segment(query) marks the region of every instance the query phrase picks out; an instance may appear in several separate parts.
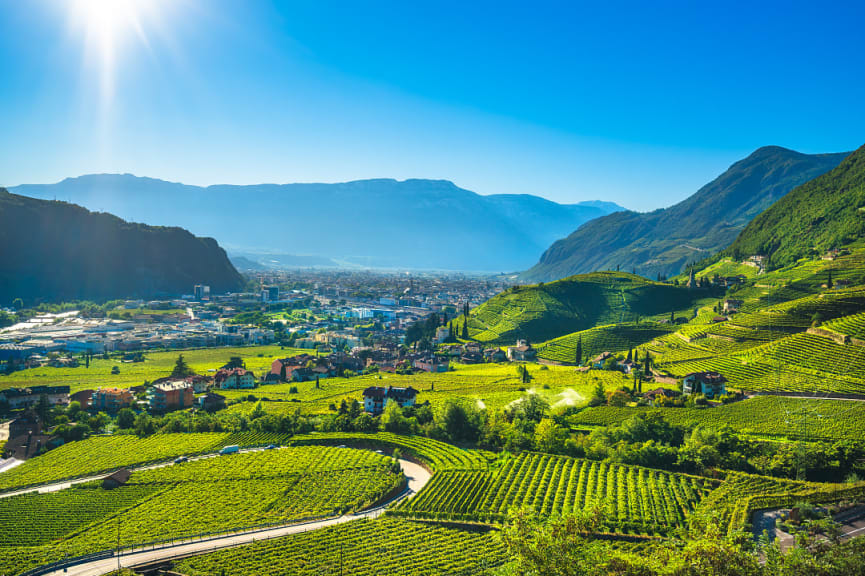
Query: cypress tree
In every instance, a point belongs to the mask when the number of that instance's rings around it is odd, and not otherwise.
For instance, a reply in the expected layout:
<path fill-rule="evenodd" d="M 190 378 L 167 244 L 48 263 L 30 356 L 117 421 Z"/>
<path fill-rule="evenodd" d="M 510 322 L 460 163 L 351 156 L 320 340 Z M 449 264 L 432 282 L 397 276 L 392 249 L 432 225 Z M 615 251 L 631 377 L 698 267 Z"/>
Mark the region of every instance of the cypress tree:
<path fill-rule="evenodd" d="M 575 356 L 577 365 L 580 365 L 582 361 L 583 353 L 581 335 L 578 338 L 578 343 L 577 343 Z"/>

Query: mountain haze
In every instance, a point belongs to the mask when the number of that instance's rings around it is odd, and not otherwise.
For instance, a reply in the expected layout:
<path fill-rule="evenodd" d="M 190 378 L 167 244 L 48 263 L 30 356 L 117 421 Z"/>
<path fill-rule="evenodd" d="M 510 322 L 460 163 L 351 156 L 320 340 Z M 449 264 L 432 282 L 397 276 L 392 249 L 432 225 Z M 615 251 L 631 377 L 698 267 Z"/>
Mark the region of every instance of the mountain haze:
<path fill-rule="evenodd" d="M 22 185 L 11 189 L 16 193 L 43 199 L 57 198 L 150 224 L 183 226 L 196 234 L 214 237 L 235 254 L 253 251 L 324 257 L 359 265 L 490 271 L 509 271 L 528 268 L 551 242 L 591 219 L 621 208 L 609 202 L 563 205 L 532 195 L 480 195 L 443 180 L 366 180 L 334 184 L 268 184 L 244 186 L 222 185 L 200 187 L 129 175 L 104 174 L 70 178 L 51 185 Z"/>
<path fill-rule="evenodd" d="M 685 200 L 671 207 L 647 213 L 627 211 L 618 212 L 588 222 L 567 237 L 552 244 L 536 265 L 520 276 L 526 281 L 548 281 L 574 274 L 607 269 L 635 270 L 641 274 L 652 277 L 658 274 L 671 275 L 679 273 L 687 263 L 701 260 L 728 246 L 751 220 L 794 188 L 836 167 L 849 153 L 807 155 L 776 146 L 759 148 L 746 158 L 734 164 L 725 172 Z"/>
<path fill-rule="evenodd" d="M 196 283 L 208 284 L 217 292 L 240 289 L 244 281 L 229 261 L 226 254 L 212 238 L 199 238 L 180 228 L 157 227 L 127 222 L 110 214 L 91 212 L 79 206 L 62 202 L 40 200 L 12 194 L 0 187 L 0 281 L 0 305 L 7 305 L 18 296 L 28 304 L 39 301 L 86 299 L 99 300 L 134 296 L 145 297 L 190 293 Z"/>

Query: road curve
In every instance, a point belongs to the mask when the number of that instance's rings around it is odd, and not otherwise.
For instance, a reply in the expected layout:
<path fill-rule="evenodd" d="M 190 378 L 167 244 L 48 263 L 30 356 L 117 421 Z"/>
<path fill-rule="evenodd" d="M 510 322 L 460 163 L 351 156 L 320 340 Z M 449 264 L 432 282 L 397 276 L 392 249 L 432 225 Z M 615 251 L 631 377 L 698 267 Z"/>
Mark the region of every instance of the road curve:
<path fill-rule="evenodd" d="M 411 496 L 419 491 L 431 479 L 431 473 L 418 464 L 400 459 L 399 463 L 407 479 L 407 490 L 380 506 L 357 513 L 310 523 L 289 525 L 252 532 L 239 533 L 202 541 L 179 542 L 175 544 L 121 555 L 119 565 L 124 568 L 132 568 L 160 561 L 204 553 L 219 549 L 234 547 L 258 541 L 315 530 L 364 518 L 374 518 L 382 514 L 387 507 L 397 501 Z M 118 557 L 98 560 L 47 573 L 48 576 L 101 576 L 118 568 Z"/>

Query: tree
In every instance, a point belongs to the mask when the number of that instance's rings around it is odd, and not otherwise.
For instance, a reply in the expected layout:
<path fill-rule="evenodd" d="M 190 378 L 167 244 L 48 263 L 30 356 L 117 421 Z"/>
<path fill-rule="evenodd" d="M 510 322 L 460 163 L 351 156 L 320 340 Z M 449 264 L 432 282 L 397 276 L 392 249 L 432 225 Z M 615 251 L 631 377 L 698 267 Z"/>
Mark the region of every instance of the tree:
<path fill-rule="evenodd" d="M 578 338 L 575 355 L 577 365 L 582 365 L 583 350 L 582 343 L 582 339 L 581 334 Z"/>
<path fill-rule="evenodd" d="M 48 419 L 51 412 L 51 405 L 47 395 L 45 394 L 41 394 L 34 408 L 35 413 L 36 413 L 45 427 L 49 424 Z"/>
<path fill-rule="evenodd" d="M 461 336 L 463 340 L 468 340 L 469 338 L 468 325 L 468 316 L 466 315 L 463 323 Z"/>
<path fill-rule="evenodd" d="M 280 379 L 283 383 L 287 381 L 287 369 L 285 364 L 281 363 L 280 375 Z"/>
<path fill-rule="evenodd" d="M 548 453 L 561 453 L 565 447 L 565 443 L 568 438 L 568 434 L 567 430 L 557 424 L 551 419 L 546 418 L 541 420 L 535 428 L 533 439 L 533 443 L 535 450 Z"/>
<path fill-rule="evenodd" d="M 833 287 L 832 273 L 830 268 L 828 272 L 827 288 L 832 289 Z"/>
<path fill-rule="evenodd" d="M 603 386 L 601 382 L 597 382 L 593 391 L 592 396 L 589 401 L 589 406 L 600 406 L 606 404 L 607 399 L 605 391 Z"/>
<path fill-rule="evenodd" d="M 171 377 L 178 378 L 185 378 L 193 374 L 193 370 L 189 367 L 184 358 L 182 353 L 180 354 L 177 359 L 174 367 L 171 374 Z"/>
<path fill-rule="evenodd" d="M 245 368 L 245 364 L 242 358 L 238 356 L 231 356 L 228 362 L 225 366 L 226 369 L 241 368 Z"/>
<path fill-rule="evenodd" d="M 22 299 L 20 298 L 15 298 L 12 302 L 12 308 L 16 310 L 16 311 L 20 310 L 24 308 L 24 304 Z"/>
<path fill-rule="evenodd" d="M 118 412 L 117 419 L 117 424 L 119 428 L 124 429 L 128 429 L 132 428 L 135 424 L 135 414 L 133 410 L 129 408 L 123 408 Z"/>

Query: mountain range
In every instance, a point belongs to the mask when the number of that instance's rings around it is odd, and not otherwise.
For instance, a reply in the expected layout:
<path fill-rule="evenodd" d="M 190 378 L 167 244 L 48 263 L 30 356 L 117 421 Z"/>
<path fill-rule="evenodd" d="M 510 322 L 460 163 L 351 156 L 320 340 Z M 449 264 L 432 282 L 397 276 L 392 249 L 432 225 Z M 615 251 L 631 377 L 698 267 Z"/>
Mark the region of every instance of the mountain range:
<path fill-rule="evenodd" d="M 648 277 L 677 274 L 689 263 L 702 260 L 729 246 L 750 221 L 794 188 L 836 167 L 849 153 L 807 155 L 776 146 L 759 148 L 746 158 L 733 164 L 728 170 L 685 200 L 671 207 L 646 213 L 620 211 L 591 221 L 581 226 L 568 236 L 553 243 L 542 255 L 539 262 L 520 276 L 523 281 L 548 281 L 597 270 L 620 270 L 634 271 Z"/>
<path fill-rule="evenodd" d="M 94 210 L 109 212 L 126 219 L 155 225 L 182 226 L 197 235 L 214 237 L 231 252 L 250 258 L 250 251 L 321 257 L 355 265 L 501 272 L 526 269 L 550 243 L 590 220 L 623 209 L 615 203 L 596 201 L 562 205 L 533 195 L 480 195 L 443 180 L 408 180 L 376 179 L 333 184 L 267 184 L 243 186 L 223 185 L 200 187 L 124 174 L 98 174 L 66 179 L 56 184 L 15 186 L 11 192 L 36 198 L 66 200 Z"/>
<path fill-rule="evenodd" d="M 243 288 L 243 279 L 229 261 L 225 251 L 211 238 L 199 238 L 180 228 L 152 226 L 127 222 L 111 214 L 95 213 L 66 202 L 40 200 L 13 194 L 0 188 L 0 305 L 8 305 L 16 298 L 22 298 L 27 305 L 35 302 L 86 299 L 95 300 L 129 297 L 153 297 L 191 293 L 195 284 L 208 284 L 216 293 Z"/>
<path fill-rule="evenodd" d="M 737 260 L 754 255 L 769 256 L 769 269 L 790 265 L 801 258 L 821 256 L 829 250 L 842 247 L 861 240 L 865 235 L 865 145 L 843 160 L 838 167 L 794 189 L 750 222 L 729 248 L 718 256 L 731 256 Z"/>

